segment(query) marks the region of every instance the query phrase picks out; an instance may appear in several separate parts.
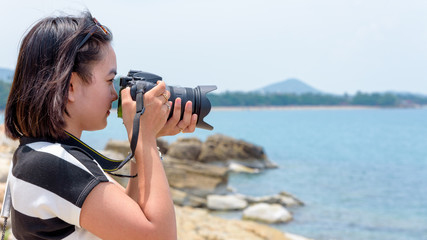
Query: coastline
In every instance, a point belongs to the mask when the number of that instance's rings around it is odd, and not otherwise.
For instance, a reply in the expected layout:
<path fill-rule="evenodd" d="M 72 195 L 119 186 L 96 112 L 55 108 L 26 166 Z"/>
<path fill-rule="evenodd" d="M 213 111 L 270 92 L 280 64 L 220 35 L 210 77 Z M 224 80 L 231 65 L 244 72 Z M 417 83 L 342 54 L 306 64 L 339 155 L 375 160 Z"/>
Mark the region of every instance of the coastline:
<path fill-rule="evenodd" d="M 315 106 L 309 105 L 304 106 L 300 105 L 292 105 L 288 106 L 228 106 L 212 107 L 211 110 L 214 111 L 249 111 L 272 110 L 353 110 L 376 109 L 405 109 L 402 107 L 383 107 L 373 106 L 351 105 L 353 106 L 348 105 L 344 106 L 322 105 Z M 417 107 L 410 107 L 410 109 L 417 108 L 424 108 L 427 106 L 421 106 Z"/>

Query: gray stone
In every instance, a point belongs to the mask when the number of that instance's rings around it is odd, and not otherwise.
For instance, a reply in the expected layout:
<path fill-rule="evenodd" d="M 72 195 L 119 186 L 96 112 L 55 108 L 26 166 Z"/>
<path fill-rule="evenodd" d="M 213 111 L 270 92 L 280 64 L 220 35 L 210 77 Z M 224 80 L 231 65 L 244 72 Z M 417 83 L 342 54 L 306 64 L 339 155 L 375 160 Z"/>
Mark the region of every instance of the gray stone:
<path fill-rule="evenodd" d="M 223 194 L 227 193 L 228 175 L 228 168 L 200 163 L 193 161 L 176 159 L 165 155 L 163 163 L 170 186 L 174 188 L 188 193 L 194 195 L 205 198 L 208 194 Z"/>
<path fill-rule="evenodd" d="M 210 195 L 208 196 L 207 197 L 207 208 L 211 210 L 241 210 L 247 207 L 248 203 L 243 199 L 235 195 Z"/>
<path fill-rule="evenodd" d="M 170 145 L 168 150 L 167 155 L 174 158 L 188 160 L 195 160 L 199 157 L 201 150 L 202 143 L 199 139 L 195 138 L 180 138 L 175 142 Z"/>
<path fill-rule="evenodd" d="M 304 203 L 292 195 L 286 192 L 283 191 L 278 194 L 270 196 L 262 196 L 258 197 L 246 196 L 240 194 L 239 196 L 244 199 L 250 204 L 261 203 L 276 204 L 280 204 L 287 207 L 294 206 L 302 206 L 305 204 Z"/>
<path fill-rule="evenodd" d="M 252 168 L 257 168 L 261 169 L 266 168 L 273 168 L 277 166 L 269 161 L 262 147 L 247 142 L 242 140 L 237 140 L 233 138 L 219 134 L 209 136 L 202 146 L 201 152 L 198 161 L 209 163 L 222 163 L 227 166 L 228 162 L 233 162 Z"/>
<path fill-rule="evenodd" d="M 245 219 L 259 221 L 271 224 L 271 223 L 275 223 L 288 222 L 292 220 L 292 214 L 285 208 L 281 205 L 277 204 L 258 203 L 247 208 L 243 211 L 243 218 Z"/>

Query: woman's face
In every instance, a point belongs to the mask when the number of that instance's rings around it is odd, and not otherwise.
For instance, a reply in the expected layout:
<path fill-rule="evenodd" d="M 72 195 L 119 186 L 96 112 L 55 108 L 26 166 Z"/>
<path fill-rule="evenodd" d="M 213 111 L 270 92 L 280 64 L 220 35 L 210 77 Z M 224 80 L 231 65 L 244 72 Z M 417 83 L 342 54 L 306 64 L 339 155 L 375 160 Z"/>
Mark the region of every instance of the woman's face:
<path fill-rule="evenodd" d="M 76 134 L 84 130 L 90 131 L 104 129 L 107 124 L 107 117 L 109 116 L 113 101 L 117 100 L 118 96 L 114 88 L 113 81 L 117 72 L 116 56 L 114 51 L 110 44 L 107 44 L 103 49 L 102 57 L 100 61 L 94 63 L 92 67 L 92 74 L 91 83 L 87 84 L 80 83 L 74 83 L 73 88 L 75 96 L 73 106 L 74 111 L 70 114 L 73 127 L 72 131 Z"/>

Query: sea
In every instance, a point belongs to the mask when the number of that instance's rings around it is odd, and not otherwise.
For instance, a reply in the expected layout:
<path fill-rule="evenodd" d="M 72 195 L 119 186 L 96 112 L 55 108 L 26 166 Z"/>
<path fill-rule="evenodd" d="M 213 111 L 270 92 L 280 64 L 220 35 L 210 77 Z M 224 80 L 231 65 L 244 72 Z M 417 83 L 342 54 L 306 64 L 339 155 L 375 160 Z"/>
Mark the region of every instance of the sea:
<path fill-rule="evenodd" d="M 212 134 L 221 134 L 246 141 L 263 147 L 269 159 L 278 165 L 278 169 L 266 170 L 258 174 L 230 174 L 229 186 L 242 194 L 252 196 L 263 196 L 274 195 L 282 191 L 290 193 L 305 203 L 304 206 L 289 208 L 293 215 L 293 220 L 287 223 L 270 225 L 280 230 L 318 240 L 418 240 L 427 239 L 427 108 L 400 109 L 396 108 L 338 108 L 232 109 L 214 109 L 204 119 L 215 128 L 211 131 L 197 129 L 193 134 L 181 134 L 163 139 L 172 142 L 181 137 L 197 137 L 203 141 Z M 97 132 L 85 132 L 81 139 L 96 149 L 103 149 L 109 139 L 127 140 L 122 120 L 111 114 L 107 128 Z M 223 218 L 239 219 L 243 216 L 241 212 L 216 213 Z"/>

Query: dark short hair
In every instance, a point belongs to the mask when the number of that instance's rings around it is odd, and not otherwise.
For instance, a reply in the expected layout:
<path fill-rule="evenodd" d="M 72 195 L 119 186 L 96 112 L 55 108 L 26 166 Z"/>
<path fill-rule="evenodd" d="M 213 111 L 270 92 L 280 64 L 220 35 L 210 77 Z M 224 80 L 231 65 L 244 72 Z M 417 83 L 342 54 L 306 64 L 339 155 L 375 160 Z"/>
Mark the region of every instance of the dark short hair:
<path fill-rule="evenodd" d="M 68 114 L 66 109 L 70 80 L 72 72 L 76 72 L 86 84 L 91 82 L 91 67 L 94 62 L 102 58 L 102 47 L 112 40 L 112 34 L 106 34 L 101 28 L 97 28 L 86 42 L 79 48 L 80 44 L 90 31 L 94 29 L 95 23 L 89 12 L 83 12 L 81 16 L 64 16 L 48 17 L 41 20 L 34 25 L 22 40 L 13 81 L 5 110 L 5 119 L 6 135 L 12 139 L 16 139 L 22 136 L 37 138 L 58 139 L 65 137 L 65 123 L 64 114 Z"/>

